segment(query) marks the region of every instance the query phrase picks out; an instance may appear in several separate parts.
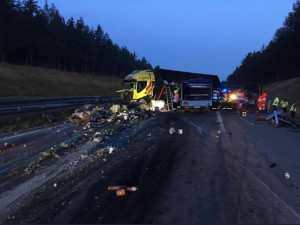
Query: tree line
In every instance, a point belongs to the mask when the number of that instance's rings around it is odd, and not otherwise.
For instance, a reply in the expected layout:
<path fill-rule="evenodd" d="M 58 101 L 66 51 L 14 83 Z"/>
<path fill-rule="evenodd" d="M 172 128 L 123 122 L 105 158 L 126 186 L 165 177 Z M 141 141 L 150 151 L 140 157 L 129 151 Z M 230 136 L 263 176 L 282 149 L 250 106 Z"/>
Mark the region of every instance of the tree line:
<path fill-rule="evenodd" d="M 274 36 L 267 47 L 263 46 L 260 51 L 249 52 L 242 61 L 240 66 L 235 69 L 233 73 L 228 76 L 227 81 L 230 84 L 250 84 L 248 83 L 265 84 L 296 77 L 300 77 L 300 1 L 298 0 L 293 5 L 293 11 L 289 13 L 284 22 L 283 26 L 276 31 Z"/>
<path fill-rule="evenodd" d="M 145 58 L 137 59 L 136 53 L 132 53 L 125 47 L 121 47 L 113 43 L 108 34 L 104 32 L 99 24 L 96 29 L 88 27 L 82 17 L 75 21 L 73 17 L 66 21 L 60 14 L 60 13 L 53 3 L 50 7 L 46 1 L 43 9 L 37 5 L 37 1 L 33 0 L 15 1 L 17 0 L 0 0 L 0 63 L 8 63 L 35 66 L 84 73 L 89 73 L 110 76 L 116 76 L 123 77 L 136 69 L 152 69 L 151 65 Z"/>

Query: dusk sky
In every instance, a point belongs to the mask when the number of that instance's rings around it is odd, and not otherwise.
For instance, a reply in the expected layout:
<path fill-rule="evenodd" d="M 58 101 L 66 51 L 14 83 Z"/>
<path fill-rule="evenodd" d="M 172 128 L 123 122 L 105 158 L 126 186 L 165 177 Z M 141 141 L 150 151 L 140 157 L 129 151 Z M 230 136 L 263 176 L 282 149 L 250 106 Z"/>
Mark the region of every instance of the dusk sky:
<path fill-rule="evenodd" d="M 276 30 L 283 26 L 284 19 L 292 9 L 293 4 L 297 0 L 168 0 L 48 0 L 48 4 L 54 4 L 66 21 L 71 17 L 77 19 L 82 16 L 86 24 L 95 29 L 99 23 L 104 32 L 108 33 L 113 42 L 121 47 L 126 46 L 130 52 L 135 52 L 139 58 L 145 57 L 153 66 L 159 65 L 161 68 L 174 70 L 218 75 L 221 80 L 226 80 L 227 76 L 233 72 L 248 52 L 259 51 L 263 45 L 267 45 L 272 39 Z M 46 0 L 38 0 L 38 4 L 43 7 Z"/>

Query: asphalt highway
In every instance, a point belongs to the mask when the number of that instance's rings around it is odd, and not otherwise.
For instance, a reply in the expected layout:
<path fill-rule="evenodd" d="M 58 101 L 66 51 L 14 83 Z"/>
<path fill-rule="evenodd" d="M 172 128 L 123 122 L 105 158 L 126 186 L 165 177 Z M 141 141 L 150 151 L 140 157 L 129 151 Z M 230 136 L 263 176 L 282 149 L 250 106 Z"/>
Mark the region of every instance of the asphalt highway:
<path fill-rule="evenodd" d="M 288 127 L 274 128 L 269 122 L 255 121 L 255 113 L 241 118 L 236 112 L 211 111 L 206 113 L 162 113 L 149 119 L 138 121 L 124 131 L 111 137 L 104 145 L 118 145 L 118 149 L 111 154 L 106 153 L 102 156 L 91 157 L 93 152 L 99 148 L 98 144 L 88 140 L 78 143 L 59 157 L 43 164 L 29 175 L 19 174 L 8 176 L 8 171 L 1 173 L 0 178 L 3 182 L 0 186 L 0 223 L 189 223 L 193 224 L 222 223 L 300 223 L 300 166 L 299 162 L 300 152 L 299 133 Z M 1 136 L 0 145 L 11 139 L 19 146 L 18 150 L 8 149 L 0 151 L 0 160 L 8 166 L 11 160 L 16 168 L 20 162 L 26 162 L 26 154 L 31 157 L 56 143 L 63 141 L 63 137 L 72 138 L 74 128 L 84 136 L 84 131 L 79 128 L 66 124 L 54 129 L 48 128 L 26 131 L 32 134 L 21 133 Z M 126 192 L 126 196 L 116 196 L 115 191 L 108 191 L 107 187 L 112 185 L 136 186 L 138 190 L 134 192 Z M 76 166 L 69 164 L 83 154 L 89 155 L 91 158 Z M 172 134 L 168 133 L 172 126 L 177 131 Z M 182 129 L 183 133 L 178 135 L 178 129 Z M 289 173 L 290 177 L 286 178 L 285 173 Z M 1 171 L 6 169 L 2 166 Z"/>

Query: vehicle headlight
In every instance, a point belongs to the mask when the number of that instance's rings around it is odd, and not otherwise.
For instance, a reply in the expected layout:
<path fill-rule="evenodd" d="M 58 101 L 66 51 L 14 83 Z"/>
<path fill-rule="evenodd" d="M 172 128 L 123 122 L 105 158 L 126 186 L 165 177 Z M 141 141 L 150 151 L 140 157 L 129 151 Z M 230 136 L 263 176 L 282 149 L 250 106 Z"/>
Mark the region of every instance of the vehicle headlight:
<path fill-rule="evenodd" d="M 232 94 L 230 97 L 231 100 L 236 100 L 237 98 L 236 94 Z"/>

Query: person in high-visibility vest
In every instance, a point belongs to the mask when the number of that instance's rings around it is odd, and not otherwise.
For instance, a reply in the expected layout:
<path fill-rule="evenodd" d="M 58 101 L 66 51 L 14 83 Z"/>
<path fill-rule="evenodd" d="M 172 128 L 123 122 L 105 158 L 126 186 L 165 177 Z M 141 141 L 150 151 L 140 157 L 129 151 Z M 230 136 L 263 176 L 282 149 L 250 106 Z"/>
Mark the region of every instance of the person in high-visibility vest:
<path fill-rule="evenodd" d="M 278 95 L 276 94 L 274 99 L 273 102 L 272 106 L 273 104 L 273 110 L 277 110 L 278 109 L 279 99 Z"/>
<path fill-rule="evenodd" d="M 262 111 L 262 95 L 259 95 L 257 101 L 258 110 L 261 111 Z"/>
<path fill-rule="evenodd" d="M 282 111 L 286 113 L 287 112 L 288 102 L 286 99 L 287 98 L 283 98 L 285 99 L 280 102 L 280 107 L 284 110 Z"/>
<path fill-rule="evenodd" d="M 296 108 L 296 103 L 294 100 L 293 103 L 290 108 L 291 116 L 293 118 L 295 118 Z"/>
<path fill-rule="evenodd" d="M 264 93 L 262 95 L 262 110 L 265 111 L 266 111 L 266 105 L 267 95 L 265 90 Z"/>
<path fill-rule="evenodd" d="M 178 93 L 178 90 L 175 90 L 174 92 L 173 103 L 175 110 L 177 108 L 179 100 L 180 100 L 180 97 Z"/>
<path fill-rule="evenodd" d="M 239 97 L 242 98 L 244 98 L 244 94 L 241 90 L 239 93 Z"/>

